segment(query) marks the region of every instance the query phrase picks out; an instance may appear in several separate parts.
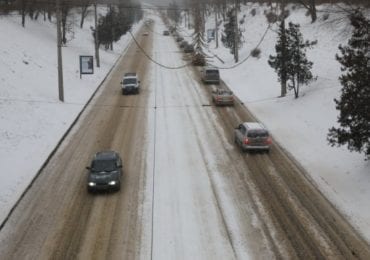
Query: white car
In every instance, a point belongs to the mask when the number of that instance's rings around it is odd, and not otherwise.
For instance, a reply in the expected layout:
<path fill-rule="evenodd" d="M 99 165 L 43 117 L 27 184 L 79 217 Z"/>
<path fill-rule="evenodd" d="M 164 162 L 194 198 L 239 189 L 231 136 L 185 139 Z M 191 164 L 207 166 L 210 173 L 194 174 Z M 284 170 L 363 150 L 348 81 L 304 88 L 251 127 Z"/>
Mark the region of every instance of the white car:
<path fill-rule="evenodd" d="M 138 78 L 137 74 L 133 72 L 129 72 L 131 73 L 125 73 L 125 74 L 122 81 L 121 82 L 122 93 L 123 95 L 128 94 L 138 94 L 140 91 L 140 81 Z"/>

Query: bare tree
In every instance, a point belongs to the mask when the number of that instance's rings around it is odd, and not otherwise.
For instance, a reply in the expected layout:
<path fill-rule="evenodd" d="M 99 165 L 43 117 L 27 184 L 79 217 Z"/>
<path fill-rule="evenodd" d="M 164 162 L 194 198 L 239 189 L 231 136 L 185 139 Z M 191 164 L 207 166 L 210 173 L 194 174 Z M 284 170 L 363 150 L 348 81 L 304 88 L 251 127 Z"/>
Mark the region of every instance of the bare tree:
<path fill-rule="evenodd" d="M 82 1 L 81 11 L 80 28 L 83 28 L 84 21 L 89 12 L 89 9 L 88 9 L 91 4 L 92 4 L 92 0 L 86 0 Z"/>

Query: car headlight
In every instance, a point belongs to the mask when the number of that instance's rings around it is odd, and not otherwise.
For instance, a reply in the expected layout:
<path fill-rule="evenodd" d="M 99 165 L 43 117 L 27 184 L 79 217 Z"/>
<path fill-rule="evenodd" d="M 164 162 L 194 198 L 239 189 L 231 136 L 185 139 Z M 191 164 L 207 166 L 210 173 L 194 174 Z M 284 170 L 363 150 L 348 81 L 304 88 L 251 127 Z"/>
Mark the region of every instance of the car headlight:
<path fill-rule="evenodd" d="M 92 182 L 89 182 L 88 185 L 91 186 L 96 186 L 96 183 Z"/>
<path fill-rule="evenodd" d="M 116 185 L 116 181 L 111 181 L 107 184 L 112 185 Z"/>

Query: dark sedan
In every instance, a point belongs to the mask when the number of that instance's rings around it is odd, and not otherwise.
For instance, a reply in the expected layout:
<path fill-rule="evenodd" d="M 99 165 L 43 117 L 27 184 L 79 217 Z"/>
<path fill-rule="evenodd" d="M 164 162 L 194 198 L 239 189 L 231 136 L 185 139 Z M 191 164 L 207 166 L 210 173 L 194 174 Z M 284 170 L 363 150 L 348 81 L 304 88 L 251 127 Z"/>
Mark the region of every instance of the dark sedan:
<path fill-rule="evenodd" d="M 100 191 L 109 191 L 111 190 L 116 191 L 120 190 L 122 171 L 122 160 L 117 152 L 111 151 L 103 151 L 95 154 L 92 161 L 90 166 L 86 167 L 89 170 L 87 184 L 87 188 L 89 192 Z"/>

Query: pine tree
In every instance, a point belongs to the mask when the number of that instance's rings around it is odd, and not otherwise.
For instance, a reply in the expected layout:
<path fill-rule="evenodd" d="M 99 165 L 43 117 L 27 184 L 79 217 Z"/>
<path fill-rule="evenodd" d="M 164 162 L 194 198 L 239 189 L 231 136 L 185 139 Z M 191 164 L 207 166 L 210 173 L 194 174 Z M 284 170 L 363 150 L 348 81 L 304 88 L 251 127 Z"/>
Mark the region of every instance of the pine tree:
<path fill-rule="evenodd" d="M 289 23 L 289 27 L 287 32 L 290 49 L 290 61 L 288 67 L 288 83 L 289 89 L 294 89 L 295 98 L 299 98 L 300 84 L 307 84 L 311 81 L 315 79 L 311 72 L 313 62 L 307 60 L 306 53 L 307 48 L 310 48 L 318 42 L 316 41 L 311 42 L 307 40 L 305 42 L 299 28 L 301 27 L 297 24 Z"/>
<path fill-rule="evenodd" d="M 299 97 L 300 84 L 306 84 L 315 79 L 312 74 L 311 70 L 313 63 L 307 60 L 306 53 L 307 48 L 310 48 L 318 42 L 316 41 L 304 41 L 298 24 L 289 23 L 289 27 L 287 30 L 285 27 L 284 21 L 282 21 L 279 28 L 277 44 L 275 46 L 276 56 L 270 55 L 268 62 L 271 67 L 277 72 L 279 81 L 288 83 L 289 89 L 294 89 L 295 98 Z M 282 87 L 281 96 L 285 96 L 285 92 L 283 86 Z"/>
<path fill-rule="evenodd" d="M 290 48 L 288 45 L 287 38 L 286 33 L 287 35 L 287 31 L 285 28 L 285 20 L 283 19 L 280 24 L 278 34 L 278 40 L 275 46 L 276 56 L 274 56 L 270 55 L 269 58 L 268 63 L 271 67 L 275 69 L 276 73 L 277 73 L 279 82 L 281 82 L 281 95 L 283 98 L 286 94 L 286 84 L 288 76 L 287 74 L 288 70 L 287 65 L 288 67 L 288 61 L 291 59 L 290 54 L 288 51 Z"/>
<path fill-rule="evenodd" d="M 194 2 L 194 28 L 193 41 L 194 49 L 192 61 L 194 65 L 203 66 L 206 64 L 208 58 L 204 51 L 205 48 L 207 48 L 207 45 L 204 39 L 204 32 L 205 30 L 204 25 L 203 16 L 201 13 L 200 3 L 196 2 L 195 4 Z"/>
<path fill-rule="evenodd" d="M 338 77 L 342 86 L 342 91 L 340 99 L 334 99 L 336 105 L 336 109 L 340 111 L 338 118 L 339 128 L 333 127 L 329 129 L 328 140 L 332 146 L 338 146 L 347 144 L 347 148 L 351 151 L 364 152 L 366 157 L 370 158 L 370 20 L 365 18 L 359 11 L 350 16 L 351 24 L 354 28 L 352 36 L 347 46 L 338 46 L 342 56 L 336 54 L 336 58 L 342 65 L 341 70 L 345 73 Z"/>
<path fill-rule="evenodd" d="M 242 40 L 242 32 L 239 28 L 237 35 L 235 32 L 236 17 L 235 16 L 235 9 L 233 8 L 227 12 L 227 19 L 224 25 L 224 32 L 222 35 L 221 40 L 225 47 L 230 49 L 230 53 L 234 55 L 235 53 L 236 41 L 238 44 L 237 48 L 239 49 L 241 48 L 243 43 Z M 237 39 L 234 38 L 237 37 Z"/>

